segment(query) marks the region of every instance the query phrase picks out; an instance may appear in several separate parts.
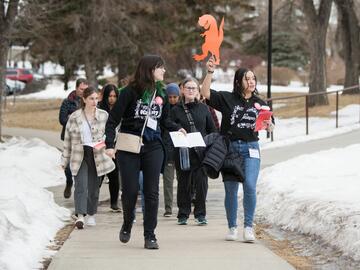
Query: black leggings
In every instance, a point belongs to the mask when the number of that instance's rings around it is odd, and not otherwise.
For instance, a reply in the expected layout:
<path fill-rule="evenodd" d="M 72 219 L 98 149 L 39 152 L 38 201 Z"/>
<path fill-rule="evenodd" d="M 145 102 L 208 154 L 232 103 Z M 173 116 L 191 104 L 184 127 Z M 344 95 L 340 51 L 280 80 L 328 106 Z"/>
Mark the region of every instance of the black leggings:
<path fill-rule="evenodd" d="M 116 167 L 114 170 L 107 174 L 109 181 L 109 186 L 110 200 L 110 204 L 113 205 L 117 205 L 118 201 L 119 191 L 120 182 L 119 177 L 119 173 L 118 169 L 117 164 L 114 159 Z M 101 182 L 103 181 L 105 176 L 102 176 L 101 178 Z"/>
<path fill-rule="evenodd" d="M 130 231 L 134 218 L 134 211 L 137 199 L 139 188 L 139 173 L 141 169 L 143 172 L 143 190 L 145 202 L 144 221 L 144 237 L 147 239 L 155 239 L 155 234 L 154 232 L 157 225 L 157 218 L 159 202 L 159 179 L 164 157 L 164 150 L 162 144 L 158 141 L 151 142 L 147 142 L 144 146 L 142 146 L 140 154 L 136 154 L 123 151 L 117 151 L 116 158 L 121 175 L 122 197 L 121 195 L 123 210 L 124 228 Z"/>

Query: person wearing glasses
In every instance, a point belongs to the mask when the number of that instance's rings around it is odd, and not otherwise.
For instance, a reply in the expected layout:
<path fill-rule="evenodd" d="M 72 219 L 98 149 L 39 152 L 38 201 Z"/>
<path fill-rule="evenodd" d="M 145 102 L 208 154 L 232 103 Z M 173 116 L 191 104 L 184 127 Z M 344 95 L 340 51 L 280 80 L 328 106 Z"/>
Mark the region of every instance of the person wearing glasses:
<path fill-rule="evenodd" d="M 195 189 L 194 213 L 195 221 L 198 225 L 206 225 L 208 222 L 206 218 L 206 199 L 208 187 L 208 179 L 201 168 L 202 157 L 198 150 L 194 148 L 188 148 L 189 155 L 190 167 L 186 170 L 181 168 L 179 148 L 176 148 L 174 157 L 175 161 L 175 165 L 178 183 L 177 192 L 177 198 L 178 212 L 177 216 L 179 225 L 186 225 L 191 212 L 192 188 L 192 183 L 194 183 Z M 199 91 L 199 84 L 197 80 L 193 78 L 187 78 L 182 82 L 183 90 L 183 95 L 179 103 L 173 107 L 170 113 L 171 120 L 175 122 L 178 129 L 184 129 L 187 133 L 194 132 L 200 132 L 203 137 L 210 133 L 215 132 L 216 129 L 209 110 L 206 104 L 201 103 L 197 98 Z"/>
<path fill-rule="evenodd" d="M 143 224 L 144 228 L 144 249 L 159 249 L 155 233 L 155 229 L 157 225 L 157 218 L 159 202 L 159 179 L 164 163 L 164 147 L 162 142 L 160 126 L 165 127 L 171 131 L 174 131 L 176 127 L 168 118 L 169 104 L 166 97 L 166 93 L 162 82 L 164 78 L 165 71 L 163 59 L 157 55 L 145 55 L 140 59 L 135 72 L 134 77 L 126 87 L 120 91 L 119 98 L 110 112 L 105 131 L 106 137 L 106 153 L 111 157 L 115 156 L 114 144 L 116 127 L 121 123 L 120 132 L 141 136 L 144 127 L 142 139 L 143 143 L 141 147 L 140 153 L 136 153 L 120 150 L 116 151 L 116 159 L 120 172 L 122 181 L 121 182 L 122 193 L 121 197 L 123 209 L 123 223 L 119 235 L 120 242 L 126 243 L 130 240 L 132 227 L 135 215 L 134 211 L 137 199 L 139 188 L 139 172 L 143 171 L 143 190 L 145 202 L 144 220 Z"/>
<path fill-rule="evenodd" d="M 255 129 L 256 124 L 256 120 L 259 114 L 258 106 L 267 105 L 259 96 L 256 88 L 257 82 L 255 74 L 250 69 L 240 68 L 235 72 L 232 92 L 224 91 L 216 91 L 210 89 L 211 80 L 216 66 L 214 57 L 212 55 L 206 64 L 207 70 L 207 74 L 202 84 L 201 93 L 207 100 L 208 104 L 222 113 L 221 129 L 220 133 L 230 139 L 229 151 L 238 153 L 244 160 L 243 167 L 245 178 L 243 185 L 244 228 L 243 233 L 243 241 L 251 243 L 255 241 L 255 236 L 253 228 L 253 222 L 256 204 L 256 185 L 260 168 L 260 151 L 258 141 L 258 133 Z M 224 178 L 225 198 L 225 207 L 229 230 L 225 238 L 226 240 L 235 241 L 238 236 L 237 225 L 238 195 L 239 183 L 236 178 Z M 263 124 L 269 132 L 274 128 L 273 124 L 271 120 L 265 120 Z"/>

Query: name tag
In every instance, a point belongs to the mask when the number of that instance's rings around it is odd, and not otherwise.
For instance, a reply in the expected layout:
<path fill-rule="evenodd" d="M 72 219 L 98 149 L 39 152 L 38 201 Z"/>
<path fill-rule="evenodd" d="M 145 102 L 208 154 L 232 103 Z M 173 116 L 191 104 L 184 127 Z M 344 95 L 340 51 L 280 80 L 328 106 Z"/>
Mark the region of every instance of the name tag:
<path fill-rule="evenodd" d="M 149 117 L 147 121 L 147 127 L 148 127 L 154 130 L 157 130 L 157 120 L 155 120 L 150 117 Z"/>
<path fill-rule="evenodd" d="M 249 155 L 251 158 L 255 158 L 260 159 L 260 156 L 259 151 L 260 150 L 256 149 L 249 148 Z"/>

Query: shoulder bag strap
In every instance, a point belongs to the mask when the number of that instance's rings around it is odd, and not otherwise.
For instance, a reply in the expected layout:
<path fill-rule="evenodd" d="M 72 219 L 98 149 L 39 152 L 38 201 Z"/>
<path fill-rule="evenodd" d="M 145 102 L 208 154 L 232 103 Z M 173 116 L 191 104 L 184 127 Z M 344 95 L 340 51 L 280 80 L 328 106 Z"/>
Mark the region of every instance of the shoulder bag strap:
<path fill-rule="evenodd" d="M 197 130 L 195 126 L 195 124 L 192 116 L 191 113 L 185 103 L 182 103 L 182 105 L 183 107 L 189 122 L 190 126 L 191 132 L 196 132 Z"/>
<path fill-rule="evenodd" d="M 154 92 L 154 93 L 148 107 L 148 112 L 146 117 L 144 123 L 140 137 L 142 138 L 143 136 L 144 131 L 149 117 L 151 112 L 151 107 L 156 95 L 156 88 Z"/>

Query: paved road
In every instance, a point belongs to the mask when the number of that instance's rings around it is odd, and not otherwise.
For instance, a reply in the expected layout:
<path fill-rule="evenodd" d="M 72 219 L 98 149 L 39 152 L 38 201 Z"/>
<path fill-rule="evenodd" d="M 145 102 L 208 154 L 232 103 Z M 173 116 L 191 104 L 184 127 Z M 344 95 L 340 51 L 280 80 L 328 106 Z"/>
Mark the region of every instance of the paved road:
<path fill-rule="evenodd" d="M 226 232 L 226 222 L 223 205 L 224 194 L 221 180 L 209 180 L 209 190 L 207 207 L 208 213 L 209 225 L 204 227 L 196 226 L 192 218 L 188 226 L 177 226 L 175 217 L 167 218 L 162 217 L 163 209 L 162 195 L 160 199 L 159 220 L 157 230 L 157 236 L 160 247 L 157 251 L 143 249 L 142 224 L 142 214 L 137 212 L 137 222 L 134 226 L 130 242 L 125 245 L 118 241 L 118 234 L 121 222 L 121 215 L 108 212 L 108 203 L 102 203 L 99 208 L 96 227 L 83 230 L 74 230 L 59 252 L 55 256 L 50 265 L 48 270 L 71 269 L 99 269 L 103 270 L 110 269 L 202 269 L 213 270 L 238 269 L 277 269 L 294 269 L 287 262 L 274 254 L 260 242 L 253 244 L 246 244 L 241 241 L 242 232 L 239 233 L 240 239 L 236 242 L 224 242 L 224 236 Z M 349 133 L 320 140 L 307 142 L 281 148 L 265 150 L 262 153 L 262 166 L 265 167 L 305 153 L 310 153 L 335 147 L 342 147 L 355 143 L 360 143 L 360 129 Z M 34 134 L 57 147 L 62 146 L 57 133 L 38 131 L 33 130 Z M 57 203 L 69 208 L 73 207 L 72 200 L 66 200 L 62 198 L 62 186 L 53 189 Z M 26 132 L 19 129 L 5 129 L 5 134 L 31 136 L 31 132 Z M 101 192 L 102 201 L 107 198 L 107 186 L 104 185 Z"/>

